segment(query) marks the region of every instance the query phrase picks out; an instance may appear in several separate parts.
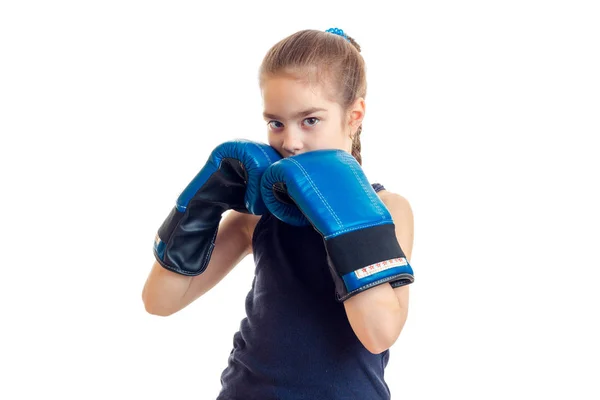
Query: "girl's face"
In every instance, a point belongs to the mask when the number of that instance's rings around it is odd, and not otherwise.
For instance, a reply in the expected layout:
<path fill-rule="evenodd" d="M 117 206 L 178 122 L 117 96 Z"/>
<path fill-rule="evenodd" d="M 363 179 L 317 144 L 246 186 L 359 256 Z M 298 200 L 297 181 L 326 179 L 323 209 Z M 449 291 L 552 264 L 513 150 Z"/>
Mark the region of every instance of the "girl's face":
<path fill-rule="evenodd" d="M 269 144 L 277 150 L 284 158 L 310 151 L 324 149 L 341 149 L 350 153 L 352 148 L 352 137 L 362 121 L 364 113 L 364 101 L 361 97 L 348 113 L 344 114 L 341 107 L 337 102 L 330 100 L 323 88 L 294 78 L 283 76 L 269 78 L 264 81 L 262 87 L 262 94 L 264 106 L 264 118 L 267 124 Z"/>

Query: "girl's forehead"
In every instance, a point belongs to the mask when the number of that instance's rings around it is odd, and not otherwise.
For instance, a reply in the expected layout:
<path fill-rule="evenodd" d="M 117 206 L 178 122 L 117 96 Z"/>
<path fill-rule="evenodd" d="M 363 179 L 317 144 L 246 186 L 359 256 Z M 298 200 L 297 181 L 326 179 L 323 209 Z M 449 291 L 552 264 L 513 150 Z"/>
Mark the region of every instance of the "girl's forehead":
<path fill-rule="evenodd" d="M 330 103 L 335 101 L 332 97 L 330 88 L 321 82 L 308 81 L 304 79 L 299 79 L 294 77 L 284 76 L 276 76 L 264 80 L 262 86 L 262 92 L 264 103 L 279 102 L 283 101 L 290 102 L 300 102 L 304 103 L 309 102 Z"/>

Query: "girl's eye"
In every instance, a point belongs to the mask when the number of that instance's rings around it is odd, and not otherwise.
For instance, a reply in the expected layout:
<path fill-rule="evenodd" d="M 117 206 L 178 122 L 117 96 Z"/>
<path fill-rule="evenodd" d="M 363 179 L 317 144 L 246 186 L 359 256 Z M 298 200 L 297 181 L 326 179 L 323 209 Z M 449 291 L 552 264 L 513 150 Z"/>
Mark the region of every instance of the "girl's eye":
<path fill-rule="evenodd" d="M 281 122 L 273 120 L 274 121 L 269 121 L 268 124 L 272 129 L 280 129 L 284 126 L 283 125 Z"/>
<path fill-rule="evenodd" d="M 319 119 L 315 117 L 310 117 L 312 118 L 307 118 L 303 121 L 309 126 L 315 126 L 319 121 Z"/>

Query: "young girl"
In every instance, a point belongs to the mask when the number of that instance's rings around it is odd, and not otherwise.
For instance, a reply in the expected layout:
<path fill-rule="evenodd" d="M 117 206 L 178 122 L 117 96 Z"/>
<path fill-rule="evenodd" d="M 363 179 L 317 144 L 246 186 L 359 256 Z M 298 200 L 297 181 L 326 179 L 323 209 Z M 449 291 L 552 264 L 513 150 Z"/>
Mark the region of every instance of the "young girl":
<path fill-rule="evenodd" d="M 366 85 L 365 68 L 358 43 L 338 29 L 324 31 L 304 30 L 285 38 L 270 49 L 263 61 L 259 74 L 269 146 L 260 147 L 245 143 L 227 143 L 210 155 L 220 167 L 205 167 L 180 197 L 178 205 L 158 232 L 155 245 L 157 259 L 144 288 L 143 299 L 148 312 L 159 315 L 170 315 L 185 307 L 211 289 L 247 255 L 252 253 L 256 264 L 255 277 L 246 301 L 247 316 L 234 336 L 234 347 L 221 377 L 222 388 L 217 400 L 249 399 L 390 399 L 390 392 L 384 378 L 390 348 L 397 339 L 406 321 L 408 310 L 408 286 L 413 279 L 394 282 L 385 279 L 340 301 L 335 295 L 337 288 L 330 271 L 331 263 L 322 235 L 312 226 L 286 223 L 267 211 L 256 187 L 264 171 L 278 159 L 326 149 L 339 149 L 351 154 L 361 164 L 360 137 L 365 108 Z M 389 192 L 381 184 L 372 184 L 373 188 L 393 219 L 393 231 L 406 261 L 410 260 L 413 241 L 413 218 L 410 204 L 402 196 Z M 185 224 L 195 227 L 196 236 L 172 233 Z M 328 166 L 325 160 L 318 174 L 328 174 Z M 221 213 L 226 209 L 233 210 L 219 224 Z M 201 261 L 192 266 L 191 259 Z"/>

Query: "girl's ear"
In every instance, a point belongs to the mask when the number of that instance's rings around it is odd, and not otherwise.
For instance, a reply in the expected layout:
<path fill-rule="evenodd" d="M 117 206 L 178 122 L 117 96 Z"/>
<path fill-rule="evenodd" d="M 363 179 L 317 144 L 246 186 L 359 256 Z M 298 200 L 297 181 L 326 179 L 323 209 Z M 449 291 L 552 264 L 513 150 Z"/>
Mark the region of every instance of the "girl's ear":
<path fill-rule="evenodd" d="M 355 132 L 362 123 L 363 119 L 364 119 L 366 106 L 364 98 L 360 97 L 351 105 L 348 111 L 349 123 L 352 132 Z"/>

